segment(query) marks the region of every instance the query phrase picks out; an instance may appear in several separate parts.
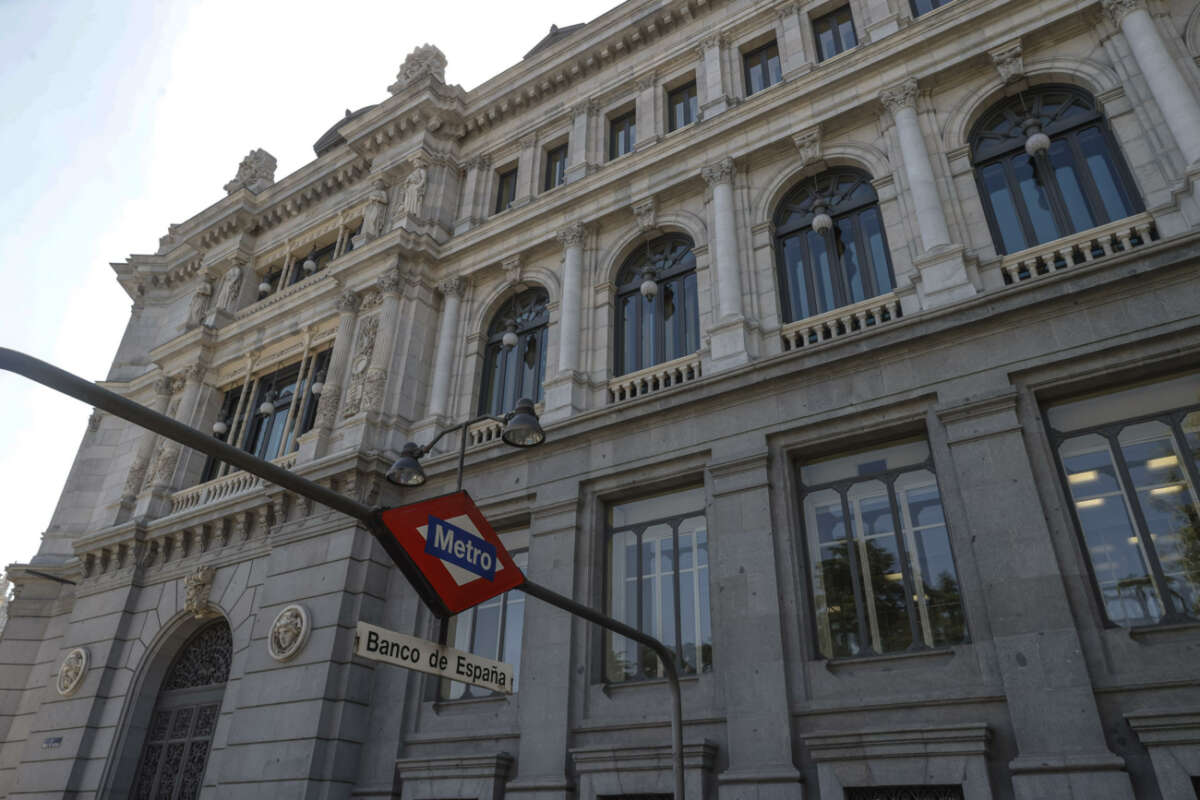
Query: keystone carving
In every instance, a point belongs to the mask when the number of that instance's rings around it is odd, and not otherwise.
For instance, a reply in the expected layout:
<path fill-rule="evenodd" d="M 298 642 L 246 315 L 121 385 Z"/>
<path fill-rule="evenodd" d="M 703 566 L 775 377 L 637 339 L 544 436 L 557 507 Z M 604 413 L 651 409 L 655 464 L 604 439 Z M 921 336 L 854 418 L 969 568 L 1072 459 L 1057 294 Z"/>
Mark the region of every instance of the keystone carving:
<path fill-rule="evenodd" d="M 218 612 L 211 607 L 209 599 L 215 576 L 215 569 L 209 565 L 197 569 L 185 577 L 184 581 L 185 589 L 185 610 L 196 619 L 204 619 L 217 616 Z"/>
<path fill-rule="evenodd" d="M 636 203 L 632 206 L 632 210 L 635 216 L 639 230 L 644 233 L 648 231 L 653 230 L 656 226 L 656 203 L 655 198 L 651 197 Z"/>
<path fill-rule="evenodd" d="M 506 277 L 506 281 L 508 285 L 514 285 L 519 283 L 521 278 L 522 264 L 522 260 L 520 255 L 515 255 L 506 259 L 501 262 L 501 267 Z"/>
<path fill-rule="evenodd" d="M 793 142 L 799 152 L 800 168 L 820 160 L 822 156 L 821 130 L 819 126 L 814 126 L 792 135 Z"/>
<path fill-rule="evenodd" d="M 274 175 L 277 164 L 276 158 L 263 149 L 254 149 L 241 162 L 234 178 L 223 187 L 227 194 L 232 194 L 244 188 L 256 194 L 274 183 Z"/>
<path fill-rule="evenodd" d="M 444 83 L 444 73 L 447 62 L 445 55 L 435 45 L 425 44 L 416 48 L 407 56 L 398 73 L 396 82 L 387 89 L 393 95 L 398 94 L 415 82 L 427 76 L 431 77 L 440 83 Z"/>
<path fill-rule="evenodd" d="M 1014 82 L 1023 78 L 1025 73 L 1022 56 L 1022 46 L 1019 40 L 988 51 L 993 63 L 1001 78 L 1006 84 Z"/>

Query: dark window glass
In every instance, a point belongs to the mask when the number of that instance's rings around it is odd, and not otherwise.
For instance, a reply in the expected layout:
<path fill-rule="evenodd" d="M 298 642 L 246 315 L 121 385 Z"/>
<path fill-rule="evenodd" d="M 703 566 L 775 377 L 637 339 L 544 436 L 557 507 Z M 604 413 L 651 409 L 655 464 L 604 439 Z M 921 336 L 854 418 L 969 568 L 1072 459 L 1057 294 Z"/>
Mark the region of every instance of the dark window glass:
<path fill-rule="evenodd" d="M 513 668 L 513 693 L 518 689 L 524 616 L 524 592 L 508 591 L 449 619 L 446 642 L 452 647 L 486 658 L 510 664 Z M 490 696 L 493 692 L 485 688 L 448 680 L 441 680 L 441 695 L 443 699 L 455 699 Z M 511 551 L 510 555 L 518 568 L 525 570 L 527 566 L 527 551 Z"/>
<path fill-rule="evenodd" d="M 336 241 L 320 247 L 313 247 L 307 254 L 295 257 L 288 279 L 288 284 L 292 285 L 312 275 L 326 267 L 334 258 L 336 246 Z M 312 265 L 307 265 L 311 259 Z"/>
<path fill-rule="evenodd" d="M 1197 470 L 1200 465 L 1200 405 L 1195 405 L 1195 377 L 1099 396 L 1047 409 L 1051 438 L 1059 457 L 1065 487 L 1087 551 L 1102 605 L 1110 623 L 1133 626 L 1193 620 L 1200 616 L 1200 487 Z M 1182 401 L 1189 405 L 1165 411 L 1158 410 Z"/>
<path fill-rule="evenodd" d="M 856 46 L 857 41 L 850 8 L 848 5 L 829 13 L 812 21 L 817 44 L 818 56 L 818 62 Z"/>
<path fill-rule="evenodd" d="M 618 272 L 617 306 L 615 375 L 622 375 L 695 352 L 699 346 L 698 302 L 693 244 L 690 238 L 680 235 L 666 235 L 635 249 Z M 642 296 L 640 290 L 648 272 L 659 286 L 656 295 L 649 299 Z"/>
<path fill-rule="evenodd" d="M 567 163 L 567 144 L 547 150 L 545 171 L 544 190 L 549 190 L 563 184 L 565 180 L 565 174 Z"/>
<path fill-rule="evenodd" d="M 777 46 L 774 41 L 766 45 L 744 54 L 743 59 L 746 94 L 748 96 L 777 83 L 782 79 L 780 60 Z"/>
<path fill-rule="evenodd" d="M 489 328 L 485 352 L 484 368 L 479 413 L 498 415 L 512 410 L 519 399 L 526 397 L 537 403 L 542 401 L 546 361 L 548 313 L 548 293 L 542 288 L 533 288 L 515 296 L 506 302 L 495 315 Z M 510 329 L 518 338 L 516 346 L 508 348 L 503 347 L 503 337 Z"/>
<path fill-rule="evenodd" d="M 820 461 L 801 466 L 801 504 L 812 579 L 818 650 L 827 658 L 862 656 L 963 643 L 967 638 L 958 580 L 927 442 L 916 440 Z"/>
<path fill-rule="evenodd" d="M 668 94 L 668 130 L 673 131 L 695 122 L 698 111 L 696 85 L 694 81 L 685 85 L 672 90 Z"/>
<path fill-rule="evenodd" d="M 961 786 L 951 785 L 941 785 L 939 786 L 892 786 L 848 787 L 844 789 L 845 800 L 963 800 L 964 796 Z"/>
<path fill-rule="evenodd" d="M 1074 87 L 1050 85 L 1016 95 L 986 112 L 971 133 L 971 148 L 980 194 L 998 253 L 1011 253 L 1138 213 L 1143 208 L 1131 177 L 1100 112 L 1091 96 Z M 1052 140 L 1048 151 L 1031 158 L 1023 147 L 1034 122 Z"/>
<path fill-rule="evenodd" d="M 608 611 L 614 618 L 658 638 L 675 650 L 677 670 L 687 675 L 712 669 L 712 641 L 710 612 L 707 537 L 703 488 L 698 488 L 616 504 L 609 508 Z M 611 682 L 664 677 L 663 666 L 654 652 L 622 636 L 605 634 L 604 680 Z"/>
<path fill-rule="evenodd" d="M 910 0 L 911 8 L 914 17 L 918 17 L 934 9 L 947 4 L 951 0 Z"/>
<path fill-rule="evenodd" d="M 515 168 L 498 174 L 497 194 L 496 198 L 495 213 L 500 213 L 510 208 L 516 194 L 517 171 Z"/>
<path fill-rule="evenodd" d="M 636 117 L 635 112 L 630 112 L 610 120 L 609 129 L 609 160 L 614 159 L 633 151 L 636 141 Z"/>
<path fill-rule="evenodd" d="M 890 292 L 895 284 L 875 193 L 866 174 L 852 170 L 836 170 L 804 182 L 784 198 L 775 216 L 777 257 L 785 320 L 791 322 Z M 812 229 L 813 218 L 823 207 L 833 220 L 831 229 L 820 234 Z"/>

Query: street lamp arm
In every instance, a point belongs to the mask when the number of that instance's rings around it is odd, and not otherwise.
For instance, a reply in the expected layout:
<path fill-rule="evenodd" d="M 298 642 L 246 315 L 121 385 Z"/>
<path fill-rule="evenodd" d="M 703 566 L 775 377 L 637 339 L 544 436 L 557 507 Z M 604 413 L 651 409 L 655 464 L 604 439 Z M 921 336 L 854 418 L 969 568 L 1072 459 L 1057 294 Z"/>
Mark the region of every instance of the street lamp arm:
<path fill-rule="evenodd" d="M 507 422 L 507 417 L 484 414 L 469 420 L 453 425 L 442 430 L 427 444 L 419 448 L 421 456 L 427 455 L 445 435 L 460 429 L 464 429 L 478 422 L 486 420 L 502 423 Z"/>

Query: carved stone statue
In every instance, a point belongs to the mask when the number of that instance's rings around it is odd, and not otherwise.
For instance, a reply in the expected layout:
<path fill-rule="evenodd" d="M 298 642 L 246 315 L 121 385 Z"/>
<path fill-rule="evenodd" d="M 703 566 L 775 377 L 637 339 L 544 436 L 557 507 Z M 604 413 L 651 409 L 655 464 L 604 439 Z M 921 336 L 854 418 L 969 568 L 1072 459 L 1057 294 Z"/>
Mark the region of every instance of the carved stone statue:
<path fill-rule="evenodd" d="M 215 576 L 215 568 L 208 566 L 197 568 L 197 569 L 185 577 L 185 610 L 197 619 L 202 619 L 217 616 L 218 612 L 209 605 L 209 598 Z"/>
<path fill-rule="evenodd" d="M 192 298 L 188 313 L 186 327 L 189 329 L 197 327 L 202 323 L 204 317 L 208 310 L 214 285 L 208 280 L 202 280 Z"/>
<path fill-rule="evenodd" d="M 406 180 L 404 194 L 404 213 L 419 218 L 422 202 L 425 194 L 427 182 L 427 171 L 423 163 L 418 163 Z"/>
<path fill-rule="evenodd" d="M 444 83 L 444 73 L 447 61 L 445 55 L 435 46 L 426 44 L 416 48 L 406 58 L 398 73 L 396 83 L 388 87 L 388 91 L 394 95 L 398 94 L 411 84 L 426 76 L 431 76 L 440 82 Z"/>
<path fill-rule="evenodd" d="M 303 646 L 310 630 L 309 615 L 302 606 L 294 604 L 286 607 L 277 615 L 272 625 L 268 641 L 268 650 L 271 657 L 278 661 L 285 661 L 295 656 Z"/>
<path fill-rule="evenodd" d="M 268 187 L 274 183 L 274 174 L 277 164 L 275 157 L 263 149 L 254 149 L 241 162 L 234 178 L 223 187 L 228 194 L 232 194 L 244 188 L 248 189 L 253 193 L 257 193 Z"/>
<path fill-rule="evenodd" d="M 372 185 L 372 190 L 368 196 L 368 203 L 364 211 L 363 221 L 361 232 L 353 238 L 353 245 L 357 247 L 381 235 L 387 218 L 388 193 L 386 184 L 381 180 L 375 180 Z"/>
<path fill-rule="evenodd" d="M 88 661 L 87 651 L 82 648 L 74 648 L 65 656 L 58 672 L 56 686 L 58 693 L 62 696 L 69 696 L 75 693 L 78 689 L 86 672 Z"/>
<path fill-rule="evenodd" d="M 242 267 L 235 263 L 222 277 L 217 293 L 216 308 L 232 313 L 237 310 L 237 305 L 241 290 L 243 273 Z"/>

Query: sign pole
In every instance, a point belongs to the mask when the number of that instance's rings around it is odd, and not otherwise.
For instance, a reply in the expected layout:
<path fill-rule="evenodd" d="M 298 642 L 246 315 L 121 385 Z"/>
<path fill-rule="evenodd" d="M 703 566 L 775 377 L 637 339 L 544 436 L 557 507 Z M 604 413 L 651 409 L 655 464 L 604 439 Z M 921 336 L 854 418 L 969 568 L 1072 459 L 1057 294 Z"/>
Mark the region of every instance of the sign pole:
<path fill-rule="evenodd" d="M 420 570 L 403 550 L 381 520 L 381 512 L 222 441 L 73 374 L 26 354 L 7 348 L 0 348 L 0 369 L 19 374 L 47 387 L 96 407 L 174 441 L 228 463 L 361 522 L 391 556 L 426 605 L 443 620 L 448 614 L 441 601 Z M 657 639 L 526 578 L 516 589 L 651 648 L 663 663 L 671 689 L 672 739 L 675 799 L 684 800 L 681 694 L 674 653 Z M 459 488 L 466 431 L 464 427 L 459 459 Z"/>

